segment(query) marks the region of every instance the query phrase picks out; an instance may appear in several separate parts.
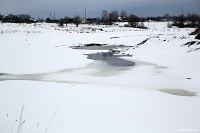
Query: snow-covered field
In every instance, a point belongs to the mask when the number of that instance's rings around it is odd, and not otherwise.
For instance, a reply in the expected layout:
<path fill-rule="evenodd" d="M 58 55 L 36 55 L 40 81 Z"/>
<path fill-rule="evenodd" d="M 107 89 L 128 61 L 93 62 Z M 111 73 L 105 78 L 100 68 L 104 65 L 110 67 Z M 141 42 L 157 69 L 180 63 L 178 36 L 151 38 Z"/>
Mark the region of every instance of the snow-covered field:
<path fill-rule="evenodd" d="M 167 22 L 150 22 L 145 24 L 149 29 L 139 29 L 122 27 L 122 23 L 113 26 L 93 25 L 80 25 L 78 28 L 73 25 L 69 25 L 64 27 L 59 27 L 55 24 L 37 23 L 39 24 L 20 24 L 0 23 L 0 133 L 15 133 L 19 130 L 24 133 L 136 133 L 168 133 L 189 132 L 200 133 L 200 49 L 200 41 L 194 39 L 194 36 L 189 35 L 194 29 L 167 28 Z M 87 54 L 102 52 L 106 52 L 109 50 L 99 50 L 73 49 L 69 46 L 82 46 L 90 43 L 113 45 L 123 45 L 125 48 L 119 48 L 121 54 L 130 55 L 119 57 L 136 63 L 134 66 L 113 66 L 105 61 L 87 59 Z M 24 109 L 22 113 L 22 123 L 20 123 L 20 113 L 24 104 Z M 184 44 L 192 41 L 196 42 L 190 46 Z"/>

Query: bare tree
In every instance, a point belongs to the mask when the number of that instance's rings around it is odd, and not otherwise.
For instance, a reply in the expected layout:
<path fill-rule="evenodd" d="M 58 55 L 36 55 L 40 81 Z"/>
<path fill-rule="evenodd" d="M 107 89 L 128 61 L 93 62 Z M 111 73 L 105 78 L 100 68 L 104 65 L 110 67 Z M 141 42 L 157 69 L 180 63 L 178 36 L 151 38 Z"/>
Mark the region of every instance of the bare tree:
<path fill-rule="evenodd" d="M 185 14 L 184 16 L 183 10 L 181 14 L 179 17 L 179 23 L 181 28 L 185 27 L 184 26 L 185 18 Z"/>
<path fill-rule="evenodd" d="M 114 11 L 116 10 L 112 11 L 109 13 L 109 21 L 111 25 L 113 23 L 111 22 L 116 22 L 119 16 L 119 15 L 118 11 Z"/>
<path fill-rule="evenodd" d="M 69 21 L 68 22 L 69 18 L 70 17 L 63 17 L 65 18 L 61 18 L 58 22 L 58 25 L 62 27 L 62 25 L 63 27 L 65 23 L 67 27 L 67 25 Z"/>
<path fill-rule="evenodd" d="M 183 10 L 181 14 L 182 15 L 177 16 L 175 20 L 174 19 L 174 24 L 172 25 L 177 26 L 181 28 L 184 28 L 185 18 L 185 14 L 184 16 Z"/>
<path fill-rule="evenodd" d="M 165 14 L 163 17 L 163 19 L 167 20 L 168 22 L 170 20 L 171 16 L 169 14 Z"/>
<path fill-rule="evenodd" d="M 66 25 L 66 27 L 69 22 L 70 17 L 69 19 L 69 17 L 65 16 L 63 20 Z"/>
<path fill-rule="evenodd" d="M 136 28 L 137 28 L 139 23 L 140 19 L 138 16 L 131 14 L 130 13 L 128 21 L 130 26 Z"/>
<path fill-rule="evenodd" d="M 187 18 L 190 23 L 191 23 L 191 27 L 194 27 L 198 25 L 198 21 L 199 17 L 197 14 L 192 14 L 188 13 Z"/>
<path fill-rule="evenodd" d="M 122 10 L 120 14 L 120 17 L 125 18 L 127 18 L 127 12 L 124 10 Z"/>
<path fill-rule="evenodd" d="M 109 18 L 109 12 L 108 14 L 107 10 L 103 10 L 101 15 L 103 23 L 106 24 L 108 22 Z"/>
<path fill-rule="evenodd" d="M 0 20 L 4 19 L 3 18 L 3 15 L 0 14 Z"/>
<path fill-rule="evenodd" d="M 77 14 L 74 18 L 74 21 L 77 27 L 78 27 L 78 26 L 81 22 L 81 17 L 78 15 Z"/>

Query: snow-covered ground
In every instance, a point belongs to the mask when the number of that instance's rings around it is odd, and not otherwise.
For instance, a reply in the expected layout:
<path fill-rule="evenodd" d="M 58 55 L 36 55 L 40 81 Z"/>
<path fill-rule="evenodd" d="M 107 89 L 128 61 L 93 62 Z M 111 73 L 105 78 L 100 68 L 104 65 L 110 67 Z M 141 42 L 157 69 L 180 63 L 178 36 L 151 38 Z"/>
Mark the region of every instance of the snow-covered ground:
<path fill-rule="evenodd" d="M 200 75 L 200 50 L 194 50 L 200 47 L 199 41 L 194 39 L 194 36 L 189 35 L 194 29 L 167 28 L 167 23 L 163 22 L 150 22 L 145 24 L 149 29 L 139 29 L 123 27 L 121 23 L 115 26 L 93 25 L 81 25 L 77 28 L 74 24 L 63 27 L 59 27 L 55 24 L 37 23 L 39 24 L 20 24 L 0 23 L 0 132 L 5 133 L 12 132 L 16 132 L 20 124 L 19 120 L 22 107 L 24 105 L 22 120 L 25 120 L 20 130 L 25 133 L 94 133 L 157 133 L 200 132 Z M 69 46 L 77 46 L 92 43 L 114 45 L 121 45 L 130 46 L 120 49 L 122 53 L 133 56 L 125 56 L 120 58 L 135 62 L 135 66 L 120 67 L 110 65 L 103 61 L 95 61 L 87 59 L 87 54 L 105 51 L 108 50 L 95 50 L 73 49 Z M 193 46 L 182 45 L 195 40 L 196 42 Z"/>

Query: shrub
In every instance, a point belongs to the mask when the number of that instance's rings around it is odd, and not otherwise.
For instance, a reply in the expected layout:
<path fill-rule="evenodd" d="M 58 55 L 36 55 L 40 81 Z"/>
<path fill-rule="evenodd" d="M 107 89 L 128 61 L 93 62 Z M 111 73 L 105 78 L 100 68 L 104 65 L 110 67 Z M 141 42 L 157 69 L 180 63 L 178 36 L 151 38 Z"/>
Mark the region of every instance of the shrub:
<path fill-rule="evenodd" d="M 172 24 L 169 22 L 168 21 L 167 26 L 168 28 L 172 28 Z"/>
<path fill-rule="evenodd" d="M 147 26 L 146 28 L 143 22 L 140 22 L 136 28 L 147 29 Z"/>
<path fill-rule="evenodd" d="M 195 38 L 196 39 L 200 40 L 200 31 Z"/>
<path fill-rule="evenodd" d="M 200 33 L 200 27 L 198 27 L 195 29 L 196 30 L 189 34 L 192 35 L 198 35 L 196 34 Z"/>
<path fill-rule="evenodd" d="M 131 27 L 137 28 L 140 20 L 140 18 L 135 15 L 130 14 L 129 16 L 128 23 L 130 26 Z"/>

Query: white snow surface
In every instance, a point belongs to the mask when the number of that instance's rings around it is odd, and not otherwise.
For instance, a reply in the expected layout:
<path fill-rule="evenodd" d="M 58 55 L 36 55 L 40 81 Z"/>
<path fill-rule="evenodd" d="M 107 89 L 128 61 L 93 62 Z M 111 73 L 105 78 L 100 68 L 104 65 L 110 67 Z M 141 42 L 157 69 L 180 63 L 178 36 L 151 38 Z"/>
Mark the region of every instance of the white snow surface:
<path fill-rule="evenodd" d="M 97 25 L 80 25 L 78 28 L 71 24 L 63 27 L 59 27 L 55 24 L 40 23 L 32 24 L 22 24 L 0 23 L 0 73 L 12 74 L 16 76 L 25 74 L 40 75 L 37 80 L 3 80 L 4 75 L 0 75 L 0 133 L 17 132 L 21 110 L 24 104 L 23 116 L 22 119 L 26 121 L 21 126 L 21 132 L 28 133 L 135 133 L 170 133 L 189 132 L 200 133 L 200 75 L 200 50 L 195 51 L 200 45 L 182 46 L 184 44 L 191 41 L 200 42 L 189 35 L 194 29 L 190 28 L 167 28 L 167 22 L 149 22 L 145 24 L 149 29 L 140 29 L 123 27 L 123 22 L 113 26 Z M 123 52 L 132 56 L 122 58 L 135 62 L 136 66 L 122 68 L 111 66 L 101 61 L 95 61 L 88 59 L 85 54 L 100 52 L 103 50 L 89 50 L 73 49 L 69 46 L 88 44 L 93 43 L 115 45 L 126 45 L 131 47 L 123 50 Z M 189 92 L 194 92 L 196 96 L 184 96 L 174 95 L 158 91 L 161 89 L 174 89 L 185 90 Z M 147 39 L 147 42 L 141 45 L 136 45 Z"/>

